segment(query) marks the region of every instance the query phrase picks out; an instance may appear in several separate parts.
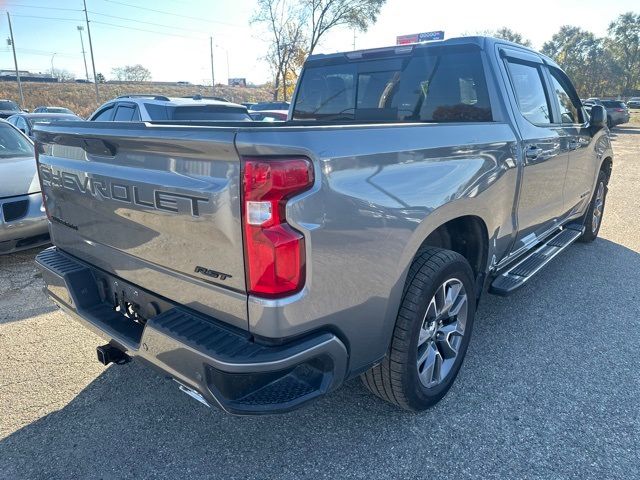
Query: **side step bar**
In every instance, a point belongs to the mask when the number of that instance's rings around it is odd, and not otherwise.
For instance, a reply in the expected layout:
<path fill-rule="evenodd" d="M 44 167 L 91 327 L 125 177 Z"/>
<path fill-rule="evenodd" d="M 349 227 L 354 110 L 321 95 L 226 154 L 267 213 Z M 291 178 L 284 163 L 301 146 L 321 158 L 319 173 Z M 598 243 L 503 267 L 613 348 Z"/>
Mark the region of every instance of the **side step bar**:
<path fill-rule="evenodd" d="M 512 266 L 509 266 L 494 279 L 489 289 L 489 293 L 504 296 L 508 296 L 523 286 L 531 278 L 545 266 L 553 260 L 556 256 L 580 237 L 584 231 L 584 226 L 572 224 L 566 226 L 556 234 L 533 250 L 524 258 Z"/>

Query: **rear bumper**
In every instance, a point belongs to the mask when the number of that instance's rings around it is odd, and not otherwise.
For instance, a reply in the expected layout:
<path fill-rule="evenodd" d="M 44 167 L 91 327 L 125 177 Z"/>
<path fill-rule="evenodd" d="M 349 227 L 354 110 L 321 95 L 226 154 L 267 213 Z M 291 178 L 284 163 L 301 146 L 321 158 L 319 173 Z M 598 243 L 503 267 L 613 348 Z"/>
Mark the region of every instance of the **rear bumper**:
<path fill-rule="evenodd" d="M 298 407 L 336 388 L 344 379 L 347 363 L 347 351 L 343 343 L 332 333 L 323 332 L 280 345 L 264 345 L 255 342 L 248 333 L 233 328 L 155 296 L 74 258 L 53 247 L 41 252 L 35 259 L 42 271 L 47 293 L 65 311 L 128 355 L 138 358 L 168 374 L 202 400 L 235 414 L 259 414 L 284 412 Z M 114 309 L 114 297 L 122 305 L 126 302 L 133 304 L 148 317 L 147 322 L 137 322 Z"/>
<path fill-rule="evenodd" d="M 35 193 L 14 197 L 0 199 L 0 255 L 7 254 L 26 249 L 44 245 L 50 242 L 47 217 L 42 206 L 42 197 L 40 193 Z"/>

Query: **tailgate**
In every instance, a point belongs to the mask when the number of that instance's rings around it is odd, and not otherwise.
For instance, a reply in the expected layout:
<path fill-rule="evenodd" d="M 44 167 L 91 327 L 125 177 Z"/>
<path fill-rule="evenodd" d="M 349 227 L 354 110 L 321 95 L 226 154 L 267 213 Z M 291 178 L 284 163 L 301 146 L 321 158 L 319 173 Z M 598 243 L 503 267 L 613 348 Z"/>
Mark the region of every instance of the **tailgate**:
<path fill-rule="evenodd" d="M 51 224 L 53 243 L 61 249 L 121 278 L 164 297 L 242 328 L 247 328 L 245 281 L 240 206 L 240 161 L 234 146 L 235 129 L 194 126 L 152 126 L 137 124 L 75 122 L 58 125 L 39 126 L 37 131 L 39 171 Z"/>

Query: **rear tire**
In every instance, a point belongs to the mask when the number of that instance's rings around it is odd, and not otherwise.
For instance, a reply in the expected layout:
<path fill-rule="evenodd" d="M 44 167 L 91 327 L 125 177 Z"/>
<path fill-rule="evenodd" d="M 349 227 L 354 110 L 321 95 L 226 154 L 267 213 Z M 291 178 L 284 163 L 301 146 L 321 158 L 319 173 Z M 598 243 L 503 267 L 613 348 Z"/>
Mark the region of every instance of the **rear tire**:
<path fill-rule="evenodd" d="M 596 187 L 587 211 L 584 218 L 583 224 L 586 230 L 578 240 L 585 243 L 594 241 L 598 236 L 602 222 L 606 200 L 607 186 L 608 181 L 606 172 L 600 170 L 596 184 Z"/>
<path fill-rule="evenodd" d="M 446 395 L 457 375 L 464 359 L 472 332 L 476 303 L 474 274 L 467 260 L 457 253 L 434 247 L 429 247 L 420 251 L 410 268 L 403 298 L 397 318 L 389 350 L 381 363 L 360 376 L 366 387 L 383 400 L 412 411 L 422 411 L 434 405 Z"/>

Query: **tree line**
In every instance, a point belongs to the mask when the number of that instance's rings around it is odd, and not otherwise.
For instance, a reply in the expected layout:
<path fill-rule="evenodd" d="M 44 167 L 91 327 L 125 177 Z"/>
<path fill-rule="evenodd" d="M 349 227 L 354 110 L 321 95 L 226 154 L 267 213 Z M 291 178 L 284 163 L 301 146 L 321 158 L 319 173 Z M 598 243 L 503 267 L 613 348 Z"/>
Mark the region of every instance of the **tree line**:
<path fill-rule="evenodd" d="M 270 36 L 270 45 L 265 58 L 271 68 L 274 80 L 272 87 L 274 100 L 289 100 L 301 68 L 307 56 L 312 54 L 327 33 L 337 27 L 347 27 L 355 30 L 364 31 L 377 20 L 380 10 L 386 0 L 258 0 L 258 6 L 252 21 L 265 26 Z M 542 47 L 541 52 L 551 58 L 567 72 L 581 97 L 628 96 L 638 95 L 640 87 L 640 14 L 629 12 L 620 15 L 609 24 L 606 37 L 599 37 L 579 26 L 564 25 Z M 530 47 L 532 42 L 521 34 L 504 27 L 496 30 L 487 30 L 474 33 L 489 35 Z"/>

